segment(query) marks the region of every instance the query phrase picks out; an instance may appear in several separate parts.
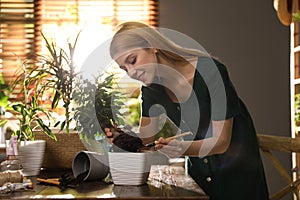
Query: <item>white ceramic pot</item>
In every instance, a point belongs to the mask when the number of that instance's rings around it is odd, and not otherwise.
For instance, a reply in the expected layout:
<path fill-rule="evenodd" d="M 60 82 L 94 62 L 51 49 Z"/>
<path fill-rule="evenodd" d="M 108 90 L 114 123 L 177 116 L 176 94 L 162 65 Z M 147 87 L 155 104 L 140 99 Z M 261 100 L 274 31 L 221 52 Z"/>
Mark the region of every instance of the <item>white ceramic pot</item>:
<path fill-rule="evenodd" d="M 109 165 L 112 178 L 113 181 L 115 185 L 142 185 L 146 183 L 148 179 L 150 171 L 151 165 L 151 153 L 147 152 L 140 152 L 136 153 L 126 152 L 110 152 L 108 153 L 109 157 Z"/>
<path fill-rule="evenodd" d="M 23 167 L 23 172 L 24 176 L 35 176 L 39 174 L 40 172 L 41 166 L 43 161 L 46 143 L 45 140 L 36 140 L 34 141 L 21 141 L 19 144 L 18 148 L 19 154 L 18 158 L 21 160 Z"/>

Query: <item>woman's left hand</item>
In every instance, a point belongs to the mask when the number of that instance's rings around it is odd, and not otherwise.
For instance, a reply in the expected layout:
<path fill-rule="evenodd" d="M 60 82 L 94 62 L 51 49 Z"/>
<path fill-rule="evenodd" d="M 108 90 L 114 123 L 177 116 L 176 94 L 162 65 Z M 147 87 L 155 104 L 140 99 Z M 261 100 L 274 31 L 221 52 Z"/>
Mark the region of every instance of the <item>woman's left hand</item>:
<path fill-rule="evenodd" d="M 105 128 L 105 133 L 108 139 L 112 142 L 113 142 L 113 138 L 114 140 L 113 135 L 113 134 L 110 128 Z"/>
<path fill-rule="evenodd" d="M 182 149 L 181 141 L 173 139 L 174 140 L 165 139 L 161 137 L 160 137 L 157 144 L 156 143 L 155 149 L 164 154 L 170 158 L 176 158 L 182 156 L 183 152 L 183 147 Z"/>

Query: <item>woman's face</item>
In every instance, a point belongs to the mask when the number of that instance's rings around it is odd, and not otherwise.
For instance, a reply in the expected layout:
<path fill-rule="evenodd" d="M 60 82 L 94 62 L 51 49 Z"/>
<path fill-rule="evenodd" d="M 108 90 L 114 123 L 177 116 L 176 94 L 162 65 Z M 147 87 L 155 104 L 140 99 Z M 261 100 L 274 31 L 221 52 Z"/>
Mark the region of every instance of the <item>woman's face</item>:
<path fill-rule="evenodd" d="M 131 50 L 122 55 L 115 60 L 118 64 L 121 69 L 125 70 L 130 77 L 137 80 L 142 81 L 145 85 L 149 85 L 153 82 L 155 75 L 157 64 L 157 60 L 156 55 L 154 51 L 154 49 L 134 49 L 136 50 Z"/>

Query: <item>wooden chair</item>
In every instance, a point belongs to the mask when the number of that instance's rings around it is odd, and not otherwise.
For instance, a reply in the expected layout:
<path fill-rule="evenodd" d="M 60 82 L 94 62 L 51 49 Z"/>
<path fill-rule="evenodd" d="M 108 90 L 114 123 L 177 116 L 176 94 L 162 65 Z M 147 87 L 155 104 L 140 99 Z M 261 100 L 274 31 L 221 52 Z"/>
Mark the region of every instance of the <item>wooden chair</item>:
<path fill-rule="evenodd" d="M 300 199 L 299 194 L 299 189 L 298 187 L 300 183 L 300 178 L 298 174 L 297 173 L 297 177 L 294 181 L 292 177 L 287 171 L 286 171 L 277 158 L 273 155 L 271 151 L 278 151 L 290 153 L 300 153 L 300 138 L 296 138 L 279 136 L 274 136 L 261 134 L 257 134 L 260 148 L 265 156 L 272 162 L 274 166 L 287 182 L 287 186 L 286 186 L 271 196 L 270 195 L 270 200 L 276 200 L 280 199 L 289 193 L 292 192 L 295 194 L 298 200 Z M 291 171 L 295 172 L 295 169 Z"/>

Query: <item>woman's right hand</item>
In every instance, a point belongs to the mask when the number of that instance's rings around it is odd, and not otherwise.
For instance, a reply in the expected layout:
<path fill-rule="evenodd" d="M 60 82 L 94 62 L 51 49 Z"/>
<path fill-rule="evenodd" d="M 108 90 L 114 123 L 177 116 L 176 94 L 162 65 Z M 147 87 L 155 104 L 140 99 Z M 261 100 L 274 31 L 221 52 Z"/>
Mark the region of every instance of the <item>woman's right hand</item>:
<path fill-rule="evenodd" d="M 160 137 L 156 145 L 155 144 L 155 149 L 164 154 L 168 157 L 171 158 L 177 158 L 183 155 L 183 153 L 182 142 L 178 140 L 174 139 L 173 140 L 167 139 Z"/>

